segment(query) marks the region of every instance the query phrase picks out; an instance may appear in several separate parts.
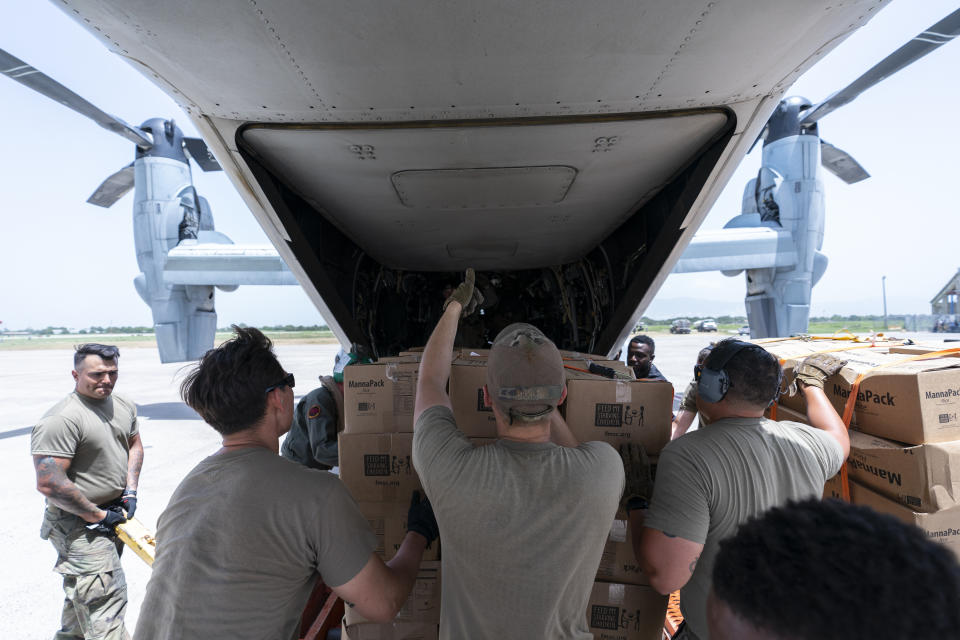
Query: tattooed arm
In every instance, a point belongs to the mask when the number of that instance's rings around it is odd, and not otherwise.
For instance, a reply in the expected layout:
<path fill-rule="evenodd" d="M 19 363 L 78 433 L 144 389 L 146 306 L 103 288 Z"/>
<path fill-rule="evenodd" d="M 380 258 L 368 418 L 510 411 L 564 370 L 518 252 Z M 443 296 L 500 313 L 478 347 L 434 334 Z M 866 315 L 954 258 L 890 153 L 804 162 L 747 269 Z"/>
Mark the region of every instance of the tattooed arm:
<path fill-rule="evenodd" d="M 650 586 L 662 594 L 668 594 L 684 586 L 692 576 L 704 545 L 648 527 L 644 526 L 644 509 L 633 509 L 628 514 L 631 536 L 631 540 L 638 563 L 648 579 Z"/>
<path fill-rule="evenodd" d="M 142 442 L 138 432 L 130 440 L 130 445 L 128 457 L 128 464 L 126 485 L 126 489 L 136 490 L 138 486 L 139 476 L 143 462 L 144 450 Z"/>
<path fill-rule="evenodd" d="M 91 523 L 99 522 L 105 517 L 106 513 L 84 496 L 73 482 L 65 474 L 73 459 L 46 455 L 33 455 L 37 479 L 37 488 L 39 492 L 46 496 L 51 503 L 70 513 L 74 514 Z"/>
<path fill-rule="evenodd" d="M 692 576 L 704 545 L 676 536 L 672 536 L 655 529 L 645 527 L 642 529 L 638 559 L 642 568 L 648 575 L 650 585 L 661 594 L 669 594 L 684 586 Z"/>

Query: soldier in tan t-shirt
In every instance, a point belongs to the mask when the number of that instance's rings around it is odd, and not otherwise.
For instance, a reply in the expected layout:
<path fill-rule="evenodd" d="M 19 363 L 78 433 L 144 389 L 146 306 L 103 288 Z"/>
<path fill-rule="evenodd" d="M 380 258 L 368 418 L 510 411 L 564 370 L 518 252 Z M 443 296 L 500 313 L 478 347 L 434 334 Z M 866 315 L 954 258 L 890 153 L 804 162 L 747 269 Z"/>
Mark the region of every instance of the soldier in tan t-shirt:
<path fill-rule="evenodd" d="M 293 375 L 285 372 L 273 353 L 270 340 L 255 328 L 234 328 L 236 336 L 206 353 L 181 386 L 182 399 L 222 436 L 222 448 L 198 464 L 179 485 L 158 521 L 156 556 L 136 630 L 136 640 L 165 640 L 171 638 L 296 639 L 300 620 L 310 592 L 320 579 L 366 618 L 383 623 L 392 619 L 407 599 L 415 581 L 425 547 L 438 535 L 428 503 L 415 502 L 408 513 L 408 532 L 395 556 L 386 564 L 375 552 L 377 538 L 337 476 L 284 459 L 278 455 L 279 438 L 290 429 L 294 410 Z"/>
<path fill-rule="evenodd" d="M 826 355 L 811 357 L 794 370 L 805 395 L 810 425 L 765 420 L 763 412 L 776 399 L 781 385 L 781 371 L 778 359 L 760 346 L 729 338 L 716 344 L 698 374 L 697 407 L 710 423 L 704 428 L 684 435 L 668 444 L 659 457 L 655 487 L 647 509 L 649 495 L 632 495 L 626 503 L 637 561 L 654 589 L 666 595 L 680 588 L 684 625 L 673 638 L 680 640 L 708 640 L 706 605 L 714 559 L 720 541 L 735 534 L 739 525 L 777 505 L 821 495 L 825 481 L 839 471 L 850 450 L 845 426 L 822 390 L 823 380 L 844 363 Z M 636 481 L 647 474 L 638 456 L 625 445 L 621 448 L 627 477 L 627 493 L 641 494 L 648 484 Z"/>
<path fill-rule="evenodd" d="M 114 527 L 134 515 L 137 501 L 136 492 L 143 459 L 143 448 L 138 429 L 135 404 L 112 393 L 117 380 L 119 352 L 116 347 L 98 344 L 83 344 L 76 349 L 72 374 L 76 384 L 75 390 L 46 413 L 32 431 L 31 446 L 39 491 L 48 498 L 40 537 L 50 540 L 58 554 L 55 570 L 62 575 L 65 598 L 58 638 L 93 638 L 111 640 L 128 637 L 123 622 L 127 601 L 126 584 L 119 557 L 120 543 L 116 540 Z"/>
<path fill-rule="evenodd" d="M 589 596 L 623 488 L 623 466 L 616 451 L 605 442 L 577 443 L 557 409 L 566 394 L 563 362 L 555 344 L 534 326 L 518 322 L 503 329 L 491 345 L 484 396 L 496 419 L 498 441 L 475 448 L 457 427 L 446 390 L 451 368 L 451 353 L 460 315 L 476 308 L 472 268 L 464 281 L 449 298 L 440 321 L 430 337 L 421 360 L 415 406 L 413 461 L 424 488 L 435 507 L 443 541 L 440 640 L 480 639 L 501 640 L 543 638 L 554 640 L 592 640 L 586 617 Z"/>

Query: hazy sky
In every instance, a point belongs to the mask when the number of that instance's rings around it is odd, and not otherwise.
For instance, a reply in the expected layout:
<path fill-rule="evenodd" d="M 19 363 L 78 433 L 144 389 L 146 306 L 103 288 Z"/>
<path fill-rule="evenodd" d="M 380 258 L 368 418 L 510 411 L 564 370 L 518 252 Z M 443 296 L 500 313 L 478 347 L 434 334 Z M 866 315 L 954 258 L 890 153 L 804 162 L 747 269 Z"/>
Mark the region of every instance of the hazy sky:
<path fill-rule="evenodd" d="M 885 275 L 890 313 L 929 313 L 929 300 L 959 268 L 956 187 L 960 179 L 960 127 L 956 110 L 960 100 L 960 42 L 947 44 L 820 122 L 823 138 L 854 155 L 873 177 L 852 187 L 825 173 L 827 224 L 824 248 L 831 265 L 813 294 L 813 314 L 882 313 L 881 276 Z M 69 110 L 5 78 L 0 78 L 0 182 L 3 194 L 0 239 L 0 318 L 5 328 L 151 324 L 150 311 L 133 290 L 132 280 L 138 272 L 133 249 L 130 194 L 107 211 L 84 202 L 106 176 L 132 161 L 132 145 Z M 189 136 L 197 133 L 175 103 L 50 3 L 0 0 L 0 47 L 50 75 L 104 110 L 135 124 L 152 117 L 173 117 Z M 956 8 L 957 1 L 896 0 L 799 80 L 789 93 L 818 101 L 843 87 L 891 51 Z M 254 325 L 321 323 L 320 315 L 298 287 L 245 287 L 231 293 L 218 292 L 219 326 L 239 321 Z M 726 278 L 718 273 L 670 275 L 648 315 L 743 312 L 744 277 Z M 205 174 L 195 168 L 196 189 L 210 201 L 218 229 L 239 243 L 267 243 L 266 238 L 223 173 Z M 718 228 L 739 212 L 743 187 L 759 168 L 759 149 L 742 163 L 702 228 Z M 695 308 L 685 299 L 703 299 Z"/>

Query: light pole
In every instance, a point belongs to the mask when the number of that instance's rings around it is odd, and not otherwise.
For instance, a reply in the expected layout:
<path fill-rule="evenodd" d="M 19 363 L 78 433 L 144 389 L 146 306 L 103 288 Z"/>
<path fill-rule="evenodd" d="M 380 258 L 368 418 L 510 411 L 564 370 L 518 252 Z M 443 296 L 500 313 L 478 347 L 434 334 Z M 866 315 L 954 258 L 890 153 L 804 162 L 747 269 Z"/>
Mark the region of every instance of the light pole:
<path fill-rule="evenodd" d="M 885 332 L 888 328 L 887 309 L 885 285 L 886 276 L 884 275 L 882 278 L 882 286 L 883 304 L 884 328 Z"/>

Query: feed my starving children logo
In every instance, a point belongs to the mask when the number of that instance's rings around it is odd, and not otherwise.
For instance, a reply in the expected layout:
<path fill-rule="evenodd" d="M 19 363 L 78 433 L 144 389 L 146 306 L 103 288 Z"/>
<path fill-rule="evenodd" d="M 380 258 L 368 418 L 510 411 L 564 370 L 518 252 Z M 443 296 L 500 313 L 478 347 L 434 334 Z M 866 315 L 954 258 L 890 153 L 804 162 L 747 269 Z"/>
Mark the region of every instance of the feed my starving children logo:
<path fill-rule="evenodd" d="M 644 422 L 644 405 L 636 406 L 624 405 L 617 403 L 597 403 L 595 406 L 595 426 L 600 427 L 619 427 L 623 425 L 643 427 Z"/>
<path fill-rule="evenodd" d="M 363 458 L 364 462 L 364 476 L 374 476 L 387 477 L 393 475 L 412 475 L 412 464 L 410 456 L 400 456 L 385 454 L 365 454 Z"/>
<path fill-rule="evenodd" d="M 592 605 L 590 612 L 590 627 L 597 629 L 611 630 L 630 629 L 636 631 L 640 630 L 641 611 L 637 610 L 632 612 L 620 607 L 607 605 Z"/>

